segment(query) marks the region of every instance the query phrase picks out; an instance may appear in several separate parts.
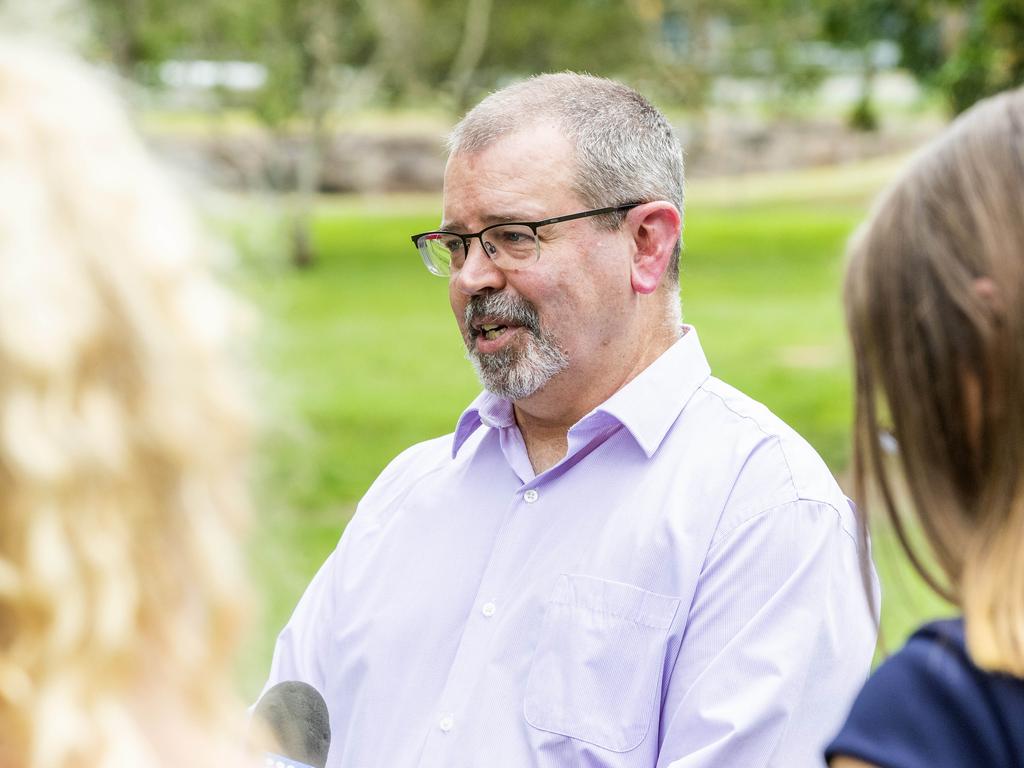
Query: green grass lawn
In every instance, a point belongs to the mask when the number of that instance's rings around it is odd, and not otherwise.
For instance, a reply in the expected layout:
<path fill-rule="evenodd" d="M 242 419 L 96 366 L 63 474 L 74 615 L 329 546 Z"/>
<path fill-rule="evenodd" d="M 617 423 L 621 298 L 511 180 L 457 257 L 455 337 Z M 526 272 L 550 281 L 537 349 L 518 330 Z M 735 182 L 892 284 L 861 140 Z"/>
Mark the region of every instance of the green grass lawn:
<path fill-rule="evenodd" d="M 430 197 L 375 200 L 324 200 L 317 208 L 314 234 L 319 260 L 315 268 L 297 272 L 285 264 L 273 207 L 245 202 L 231 225 L 243 253 L 238 282 L 260 317 L 255 336 L 260 376 L 255 386 L 262 422 L 257 468 L 258 521 L 251 558 L 264 607 L 240 673 L 246 693 L 254 696 L 265 674 L 274 638 L 313 573 L 334 546 L 362 493 L 392 457 L 414 442 L 451 431 L 458 415 L 478 390 L 448 306 L 445 281 L 426 273 L 407 236 L 436 225 L 440 200 Z M 697 327 L 715 374 L 768 405 L 809 439 L 841 478 L 847 470 L 850 414 L 850 374 L 839 299 L 844 241 L 865 212 L 869 198 L 896 166 L 892 162 L 837 170 L 690 185 L 681 282 L 685 320 Z M 898 645 L 916 622 L 940 609 L 903 568 L 890 536 L 878 531 L 875 552 L 887 587 L 883 626 L 890 646 Z"/>

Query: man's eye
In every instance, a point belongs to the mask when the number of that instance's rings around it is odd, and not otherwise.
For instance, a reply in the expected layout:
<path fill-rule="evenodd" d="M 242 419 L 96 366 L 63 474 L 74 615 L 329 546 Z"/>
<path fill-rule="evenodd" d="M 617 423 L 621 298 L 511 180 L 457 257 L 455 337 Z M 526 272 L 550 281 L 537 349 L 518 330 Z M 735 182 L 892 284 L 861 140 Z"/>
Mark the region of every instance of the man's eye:
<path fill-rule="evenodd" d="M 534 238 L 532 232 L 523 230 L 503 230 L 500 234 L 502 241 L 511 244 L 527 243 L 528 242 L 532 243 Z"/>

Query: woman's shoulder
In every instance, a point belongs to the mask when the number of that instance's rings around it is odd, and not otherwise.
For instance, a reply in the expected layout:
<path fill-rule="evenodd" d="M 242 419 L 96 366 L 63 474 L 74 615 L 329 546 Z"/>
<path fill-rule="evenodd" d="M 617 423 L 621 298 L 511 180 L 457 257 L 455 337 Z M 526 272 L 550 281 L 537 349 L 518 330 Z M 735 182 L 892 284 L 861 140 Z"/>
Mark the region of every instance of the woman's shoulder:
<path fill-rule="evenodd" d="M 962 619 L 936 621 L 917 630 L 900 651 L 884 662 L 872 676 L 857 699 L 844 727 L 828 749 L 828 755 L 848 755 L 888 768 L 908 768 L 969 765 L 1018 766 L 1024 751 L 1024 680 L 986 672 L 972 664 L 965 645 Z"/>

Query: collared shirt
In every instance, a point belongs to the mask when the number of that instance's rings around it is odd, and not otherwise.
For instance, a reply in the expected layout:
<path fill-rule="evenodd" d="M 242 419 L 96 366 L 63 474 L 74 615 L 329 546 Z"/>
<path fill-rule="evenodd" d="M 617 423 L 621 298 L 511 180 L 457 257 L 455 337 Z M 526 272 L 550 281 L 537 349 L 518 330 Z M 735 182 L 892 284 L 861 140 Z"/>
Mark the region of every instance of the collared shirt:
<path fill-rule="evenodd" d="M 288 678 L 306 681 L 322 691 L 330 709 L 333 738 L 328 765 L 334 768 L 598 768 L 820 767 L 823 747 L 837 730 L 868 673 L 876 631 L 861 585 L 853 509 L 814 450 L 765 408 L 712 376 L 694 330 L 686 327 L 684 336 L 638 376 L 570 429 L 566 457 L 541 474 L 534 474 L 510 403 L 484 393 L 462 414 L 454 434 L 414 446 L 391 462 L 364 497 L 339 544 L 312 582 L 277 642 L 269 685 Z"/>

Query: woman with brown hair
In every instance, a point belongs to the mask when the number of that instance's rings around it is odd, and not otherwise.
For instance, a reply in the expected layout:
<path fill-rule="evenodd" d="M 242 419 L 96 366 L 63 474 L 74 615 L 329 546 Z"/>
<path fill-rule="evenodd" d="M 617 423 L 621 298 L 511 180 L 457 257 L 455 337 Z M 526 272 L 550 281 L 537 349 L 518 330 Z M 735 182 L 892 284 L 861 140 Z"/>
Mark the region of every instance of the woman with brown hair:
<path fill-rule="evenodd" d="M 235 311 L 205 271 L 203 239 L 185 204 L 149 156 L 118 103 L 90 70 L 69 56 L 0 41 L 0 767 L 7 768 L 153 768 L 238 765 L 244 714 L 232 691 L 231 669 L 248 594 L 239 541 L 249 515 L 244 469 L 248 422 L 223 354 Z"/>
<path fill-rule="evenodd" d="M 1024 766 L 1024 89 L 987 99 L 959 118 L 943 136 L 926 148 L 880 200 L 867 225 L 852 241 L 844 298 L 856 365 L 855 465 L 856 493 L 862 505 L 878 498 L 908 556 L 929 585 L 961 609 L 962 619 L 936 622 L 919 630 L 869 681 L 828 753 L 832 768 L 979 766 Z M 895 458 L 886 455 L 880 436 L 890 430 L 896 441 Z M 916 526 L 929 547 L 922 554 L 912 544 Z M 904 500 L 916 515 L 912 523 L 899 512 Z M 900 478 L 898 490 L 891 465 L 895 461 Z"/>

